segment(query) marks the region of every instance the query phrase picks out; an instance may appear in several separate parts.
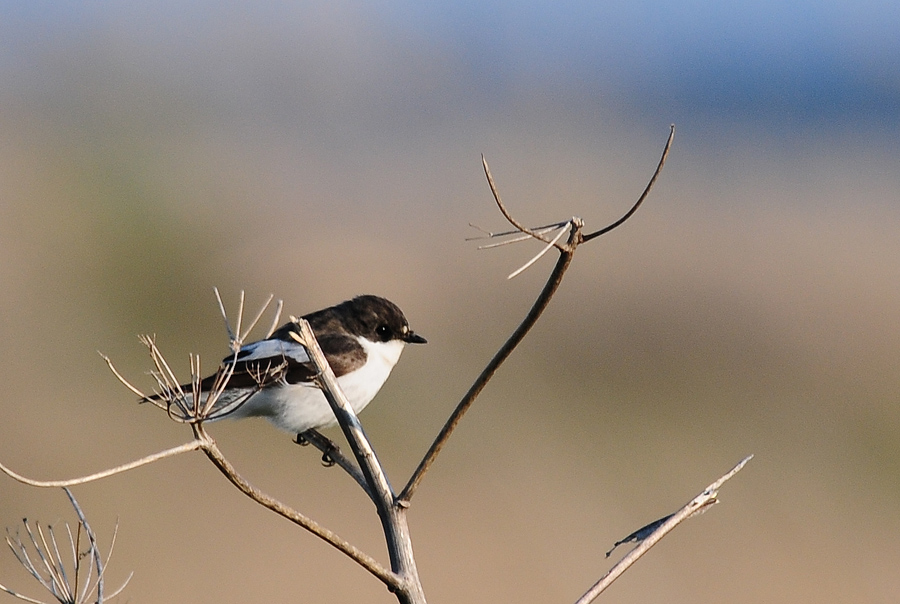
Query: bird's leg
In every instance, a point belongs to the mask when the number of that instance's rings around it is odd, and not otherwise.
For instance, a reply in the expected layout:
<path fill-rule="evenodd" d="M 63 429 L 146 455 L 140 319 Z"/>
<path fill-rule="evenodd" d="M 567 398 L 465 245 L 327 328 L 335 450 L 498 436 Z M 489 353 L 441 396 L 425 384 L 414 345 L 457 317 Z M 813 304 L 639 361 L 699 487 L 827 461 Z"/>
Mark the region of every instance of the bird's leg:
<path fill-rule="evenodd" d="M 340 454 L 340 448 L 331 440 L 314 429 L 311 429 L 296 435 L 295 443 L 302 446 L 313 444 L 323 453 L 322 458 L 322 464 L 327 467 L 331 467 L 336 463 L 333 456 Z"/>

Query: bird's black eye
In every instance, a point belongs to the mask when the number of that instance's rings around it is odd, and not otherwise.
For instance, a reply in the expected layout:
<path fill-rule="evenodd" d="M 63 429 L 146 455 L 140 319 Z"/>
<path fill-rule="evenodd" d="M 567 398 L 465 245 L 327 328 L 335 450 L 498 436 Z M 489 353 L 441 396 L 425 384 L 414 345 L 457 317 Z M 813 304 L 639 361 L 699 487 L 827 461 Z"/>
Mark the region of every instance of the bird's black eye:
<path fill-rule="evenodd" d="M 389 341 L 392 337 L 392 332 L 389 326 L 385 324 L 382 324 L 377 327 L 375 331 L 376 334 L 380 340 L 385 342 Z"/>

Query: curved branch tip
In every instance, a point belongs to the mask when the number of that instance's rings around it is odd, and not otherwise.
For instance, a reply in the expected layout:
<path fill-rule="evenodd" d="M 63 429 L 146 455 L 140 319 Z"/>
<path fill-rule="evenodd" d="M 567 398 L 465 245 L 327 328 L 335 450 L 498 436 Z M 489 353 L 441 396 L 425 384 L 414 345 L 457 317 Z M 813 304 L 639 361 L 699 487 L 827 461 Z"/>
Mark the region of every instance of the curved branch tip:
<path fill-rule="evenodd" d="M 607 226 L 592 233 L 583 236 L 581 242 L 586 242 L 609 232 L 626 222 L 637 210 L 642 204 L 649 194 L 652 188 L 659 176 L 667 159 L 673 140 L 675 132 L 675 125 L 671 123 L 670 132 L 656 169 L 641 195 L 635 203 L 621 218 Z"/>

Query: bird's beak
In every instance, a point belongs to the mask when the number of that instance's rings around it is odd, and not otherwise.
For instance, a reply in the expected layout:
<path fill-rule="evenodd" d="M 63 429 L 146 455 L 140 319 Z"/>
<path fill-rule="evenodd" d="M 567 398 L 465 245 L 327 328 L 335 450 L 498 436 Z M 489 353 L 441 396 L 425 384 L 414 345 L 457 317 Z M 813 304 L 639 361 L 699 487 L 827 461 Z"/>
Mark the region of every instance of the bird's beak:
<path fill-rule="evenodd" d="M 427 343 L 427 340 L 421 336 L 410 330 L 407 333 L 403 339 L 404 342 L 409 343 L 418 344 L 422 344 Z"/>

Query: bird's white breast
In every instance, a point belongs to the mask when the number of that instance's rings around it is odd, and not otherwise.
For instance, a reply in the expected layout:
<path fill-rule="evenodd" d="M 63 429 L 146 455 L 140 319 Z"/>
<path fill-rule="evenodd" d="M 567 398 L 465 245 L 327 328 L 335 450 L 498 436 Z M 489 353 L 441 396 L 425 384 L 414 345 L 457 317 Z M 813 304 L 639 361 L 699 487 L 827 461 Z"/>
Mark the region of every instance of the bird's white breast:
<path fill-rule="evenodd" d="M 313 384 L 301 383 L 269 387 L 255 394 L 231 416 L 235 418 L 253 416 L 265 416 L 278 427 L 292 433 L 299 433 L 309 429 L 327 427 L 336 423 L 336 419 L 323 393 Z M 359 341 L 367 355 L 367 361 L 362 367 L 336 379 L 356 414 L 360 412 L 376 395 L 390 374 L 400 357 L 405 344 L 397 339 L 387 342 L 372 342 L 360 336 Z"/>

